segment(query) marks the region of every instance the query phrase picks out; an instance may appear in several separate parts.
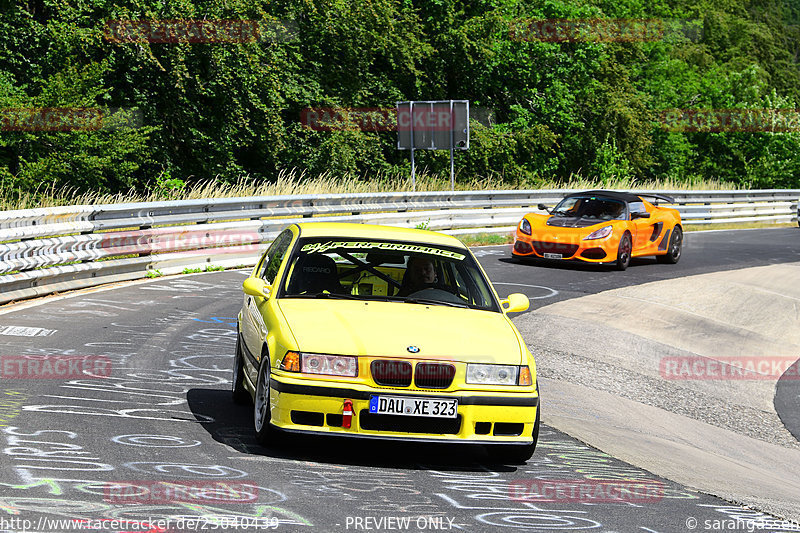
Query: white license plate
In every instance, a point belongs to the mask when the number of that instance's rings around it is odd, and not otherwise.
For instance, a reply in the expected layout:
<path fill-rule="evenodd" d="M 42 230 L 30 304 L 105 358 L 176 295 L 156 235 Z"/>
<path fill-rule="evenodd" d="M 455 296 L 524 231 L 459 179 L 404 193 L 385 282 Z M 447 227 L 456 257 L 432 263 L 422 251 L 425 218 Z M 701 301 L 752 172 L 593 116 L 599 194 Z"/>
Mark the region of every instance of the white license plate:
<path fill-rule="evenodd" d="M 544 253 L 544 258 L 547 259 L 562 259 L 564 255 L 557 253 Z"/>
<path fill-rule="evenodd" d="M 450 418 L 456 418 L 457 414 L 458 401 L 455 399 L 441 399 L 410 397 L 384 396 L 373 395 L 370 399 L 370 405 L 369 412 L 375 414 L 387 414 L 392 415 L 415 416 Z"/>

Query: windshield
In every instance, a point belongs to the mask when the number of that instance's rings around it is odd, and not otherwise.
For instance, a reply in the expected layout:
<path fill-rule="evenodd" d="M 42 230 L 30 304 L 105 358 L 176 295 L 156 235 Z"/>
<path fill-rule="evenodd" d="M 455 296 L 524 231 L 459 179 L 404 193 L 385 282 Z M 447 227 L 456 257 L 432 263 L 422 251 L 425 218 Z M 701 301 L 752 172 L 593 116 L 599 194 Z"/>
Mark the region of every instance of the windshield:
<path fill-rule="evenodd" d="M 569 197 L 562 200 L 551 212 L 552 215 L 567 217 L 573 217 L 587 219 L 606 220 L 625 219 L 625 203 L 619 200 L 605 198 L 591 197 Z"/>
<path fill-rule="evenodd" d="M 487 282 L 472 257 L 463 250 L 419 243 L 373 240 L 339 240 L 327 238 L 306 238 L 300 240 L 289 263 L 279 297 L 286 298 L 328 298 L 399 301 L 500 311 Z"/>

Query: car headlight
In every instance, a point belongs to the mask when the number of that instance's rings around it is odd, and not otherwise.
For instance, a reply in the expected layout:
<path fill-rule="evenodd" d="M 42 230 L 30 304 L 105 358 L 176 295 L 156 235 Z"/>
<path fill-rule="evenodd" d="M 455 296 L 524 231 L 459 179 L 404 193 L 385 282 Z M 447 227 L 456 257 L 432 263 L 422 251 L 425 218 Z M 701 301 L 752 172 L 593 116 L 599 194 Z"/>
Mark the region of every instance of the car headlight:
<path fill-rule="evenodd" d="M 358 373 L 357 357 L 349 356 L 308 353 L 288 352 L 280 365 L 283 370 L 312 374 L 328 375 L 348 377 L 356 377 Z"/>
<path fill-rule="evenodd" d="M 593 232 L 582 240 L 591 240 L 604 238 L 610 235 L 614 228 L 610 225 L 609 226 L 605 226 Z"/>
<path fill-rule="evenodd" d="M 528 366 L 503 365 L 489 364 L 467 364 L 466 382 L 470 384 L 511 385 L 518 385 L 527 386 L 531 384 L 531 374 Z"/>
<path fill-rule="evenodd" d="M 530 224 L 528 220 L 524 218 L 523 218 L 519 224 L 519 228 L 520 232 L 525 233 L 523 234 L 531 235 L 532 233 Z"/>

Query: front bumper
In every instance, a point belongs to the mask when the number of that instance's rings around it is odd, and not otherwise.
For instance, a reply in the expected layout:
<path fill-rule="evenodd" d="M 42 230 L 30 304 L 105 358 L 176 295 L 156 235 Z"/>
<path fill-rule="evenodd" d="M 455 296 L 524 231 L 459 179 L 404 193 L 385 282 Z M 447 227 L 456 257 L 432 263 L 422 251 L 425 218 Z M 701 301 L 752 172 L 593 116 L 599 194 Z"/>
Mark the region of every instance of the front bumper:
<path fill-rule="evenodd" d="M 555 260 L 577 260 L 594 263 L 607 263 L 616 260 L 617 249 L 619 245 L 619 239 L 612 235 L 606 238 L 586 241 L 577 238 L 567 241 L 555 241 L 542 236 L 522 234 L 517 230 L 511 256 L 519 258 L 538 258 L 547 259 L 547 253 L 561 254 L 561 257 L 550 257 Z"/>
<path fill-rule="evenodd" d="M 285 431 L 410 441 L 465 442 L 477 444 L 528 444 L 532 442 L 532 433 L 538 407 L 538 393 L 497 393 L 466 391 L 456 393 L 369 387 L 362 385 L 273 376 L 270 381 L 271 392 L 270 399 L 273 425 Z M 369 399 L 373 395 L 458 399 L 457 419 L 369 414 Z M 353 415 L 350 429 L 342 426 L 343 405 L 346 399 L 353 401 Z"/>

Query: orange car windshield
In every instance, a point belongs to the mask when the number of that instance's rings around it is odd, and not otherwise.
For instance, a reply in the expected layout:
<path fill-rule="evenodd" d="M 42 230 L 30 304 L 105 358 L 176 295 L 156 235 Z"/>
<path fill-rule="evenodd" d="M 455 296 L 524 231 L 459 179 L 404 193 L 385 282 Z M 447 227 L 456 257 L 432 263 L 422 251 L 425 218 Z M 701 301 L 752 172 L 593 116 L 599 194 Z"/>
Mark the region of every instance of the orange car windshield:
<path fill-rule="evenodd" d="M 555 216 L 602 220 L 624 219 L 625 215 L 625 203 L 621 201 L 612 199 L 592 197 L 569 197 L 562 200 L 550 213 Z"/>

